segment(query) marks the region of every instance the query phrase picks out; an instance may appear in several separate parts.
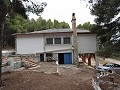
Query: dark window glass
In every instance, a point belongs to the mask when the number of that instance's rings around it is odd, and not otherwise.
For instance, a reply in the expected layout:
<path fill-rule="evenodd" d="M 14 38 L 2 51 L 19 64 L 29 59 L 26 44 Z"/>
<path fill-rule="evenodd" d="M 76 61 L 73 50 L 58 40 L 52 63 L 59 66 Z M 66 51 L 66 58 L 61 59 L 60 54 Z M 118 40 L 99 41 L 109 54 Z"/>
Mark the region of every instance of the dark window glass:
<path fill-rule="evenodd" d="M 54 55 L 51 53 L 46 53 L 46 57 L 52 57 Z"/>
<path fill-rule="evenodd" d="M 64 37 L 63 40 L 63 44 L 70 44 L 70 37 Z"/>
<path fill-rule="evenodd" d="M 55 39 L 55 44 L 61 44 L 61 38 L 55 38 L 54 41 Z"/>
<path fill-rule="evenodd" d="M 53 44 L 53 38 L 46 38 L 46 43 L 49 44 Z"/>
<path fill-rule="evenodd" d="M 120 67 L 120 65 L 116 64 L 114 64 L 114 67 Z"/>

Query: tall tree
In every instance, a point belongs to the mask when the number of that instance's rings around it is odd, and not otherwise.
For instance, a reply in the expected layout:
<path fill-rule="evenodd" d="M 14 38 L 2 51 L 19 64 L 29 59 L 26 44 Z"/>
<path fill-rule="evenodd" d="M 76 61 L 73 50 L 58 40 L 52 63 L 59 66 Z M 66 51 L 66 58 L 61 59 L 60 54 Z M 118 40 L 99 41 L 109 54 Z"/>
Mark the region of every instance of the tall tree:
<path fill-rule="evenodd" d="M 62 28 L 70 28 L 69 24 L 63 21 L 64 22 L 60 22 L 61 29 Z"/>
<path fill-rule="evenodd" d="M 47 22 L 47 26 L 46 24 L 47 29 L 52 29 L 53 27 L 53 23 L 50 18 Z"/>
<path fill-rule="evenodd" d="M 27 24 L 28 22 L 27 27 L 27 32 L 32 32 L 37 30 L 36 27 L 37 29 L 36 22 L 34 19 L 30 19 L 32 20 L 28 20 Z"/>
<path fill-rule="evenodd" d="M 60 27 L 60 22 L 59 24 L 58 20 L 55 19 L 54 22 L 54 28 L 59 29 Z"/>
<path fill-rule="evenodd" d="M 41 5 L 36 5 L 35 3 L 30 0 L 0 0 L 0 86 L 2 82 L 1 79 L 1 72 L 2 68 L 1 70 L 2 66 L 2 48 L 3 44 L 2 46 L 3 37 L 3 33 L 5 20 L 6 16 L 9 15 L 13 17 L 13 13 L 18 13 L 25 17 L 26 18 L 27 18 L 26 11 L 27 10 L 29 12 L 36 13 L 34 14 L 39 15 L 39 13 L 42 13 L 44 9 L 44 7 L 48 4 L 44 3 L 39 4 Z M 26 2 L 26 1 L 30 3 L 32 4 L 30 5 L 29 5 L 25 8 L 23 4 L 22 5 L 22 1 Z"/>
<path fill-rule="evenodd" d="M 46 22 L 47 24 L 46 20 L 41 17 L 39 17 L 36 22 L 36 27 L 37 31 L 41 30 L 45 30 L 46 28 Z"/>
<path fill-rule="evenodd" d="M 118 48 L 117 49 L 116 44 L 120 46 L 120 0 L 89 0 L 90 5 L 91 9 L 92 16 L 93 15 L 97 16 L 96 17 L 95 21 L 96 23 L 96 25 L 92 31 L 96 33 L 97 33 L 97 34 L 99 37 L 100 41 L 104 46 L 110 52 L 110 49 L 113 53 L 115 51 L 116 53 L 116 47 L 118 52 L 119 50 L 120 52 L 120 48 Z M 110 54 L 112 54 L 111 52 Z"/>
<path fill-rule="evenodd" d="M 8 11 L 8 7 L 11 6 L 9 4 L 7 5 L 8 0 L 3 1 L 5 0 L 0 0 L 0 86 L 2 84 L 1 77 L 1 72 L 2 68 L 1 70 L 2 66 L 2 47 L 3 33 L 5 20 L 6 15 Z M 6 1 L 6 2 L 5 3 L 5 1 Z"/>
<path fill-rule="evenodd" d="M 15 45 L 14 44 L 14 37 L 11 35 L 14 33 L 20 33 L 27 32 L 28 31 L 28 27 L 32 26 L 31 25 L 29 22 L 31 21 L 27 19 L 25 19 L 20 15 L 19 14 L 17 15 L 12 19 L 8 17 L 6 17 L 5 28 L 4 27 L 3 38 L 3 49 L 7 49 L 8 48 L 9 50 L 10 46 L 12 49 Z"/>
<path fill-rule="evenodd" d="M 59 21 L 55 19 L 53 23 L 53 27 L 57 29 L 59 29 L 64 28 L 62 29 L 66 28 L 70 28 L 69 24 L 64 22 L 63 20 L 63 22 L 59 22 Z"/>
<path fill-rule="evenodd" d="M 37 31 L 49 29 L 54 29 L 53 22 L 50 20 L 52 19 L 46 20 L 42 18 L 41 17 L 36 20 L 32 19 L 31 20 L 27 19 L 24 19 L 21 15 L 17 14 L 16 13 L 16 17 L 15 15 L 13 19 L 12 19 L 8 17 L 6 17 L 5 27 L 4 31 L 3 42 L 4 49 L 14 48 L 15 44 L 14 41 L 14 37 L 10 34 L 17 33 L 23 33 Z M 69 24 L 63 21 L 64 22 L 59 22 L 59 26 L 58 26 L 60 29 L 63 28 L 61 29 L 65 28 L 69 28 Z"/>
<path fill-rule="evenodd" d="M 77 25 L 77 29 L 84 29 L 92 31 L 90 30 L 93 28 L 94 24 L 90 24 L 90 22 L 85 22 L 82 26 L 82 24 Z"/>

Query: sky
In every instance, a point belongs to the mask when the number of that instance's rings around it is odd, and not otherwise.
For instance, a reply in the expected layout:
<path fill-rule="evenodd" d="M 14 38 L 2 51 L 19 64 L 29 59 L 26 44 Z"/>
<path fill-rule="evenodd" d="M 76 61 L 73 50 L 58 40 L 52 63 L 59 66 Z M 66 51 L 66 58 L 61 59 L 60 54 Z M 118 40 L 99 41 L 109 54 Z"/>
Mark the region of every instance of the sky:
<path fill-rule="evenodd" d="M 45 19 L 47 20 L 50 19 L 53 21 L 55 19 L 59 21 L 60 22 L 64 21 L 70 25 L 71 28 L 71 25 L 72 13 L 75 13 L 76 19 L 76 24 L 79 25 L 77 24 L 82 24 L 89 21 L 89 22 L 93 24 L 94 23 L 94 19 L 95 17 L 90 14 L 90 12 L 89 7 L 86 7 L 86 3 L 84 1 L 82 2 L 79 0 L 35 0 L 33 1 L 38 3 L 42 2 L 46 2 L 47 3 L 47 7 L 45 7 L 45 9 L 41 16 Z M 30 15 L 29 17 L 30 19 L 32 18 L 37 19 L 38 17 L 34 15 Z"/>

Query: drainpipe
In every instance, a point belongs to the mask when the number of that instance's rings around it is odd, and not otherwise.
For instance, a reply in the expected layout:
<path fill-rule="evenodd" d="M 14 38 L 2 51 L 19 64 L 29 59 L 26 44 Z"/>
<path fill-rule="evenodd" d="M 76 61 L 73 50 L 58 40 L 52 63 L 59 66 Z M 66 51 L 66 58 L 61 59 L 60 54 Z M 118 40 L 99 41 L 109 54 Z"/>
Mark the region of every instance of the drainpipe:
<path fill-rule="evenodd" d="M 74 47 L 73 52 L 73 64 L 79 65 L 78 64 L 78 60 L 79 62 L 78 57 L 78 46 L 77 37 L 76 26 L 76 22 L 75 13 L 73 13 L 72 16 L 72 23 L 73 37 L 73 49 Z"/>

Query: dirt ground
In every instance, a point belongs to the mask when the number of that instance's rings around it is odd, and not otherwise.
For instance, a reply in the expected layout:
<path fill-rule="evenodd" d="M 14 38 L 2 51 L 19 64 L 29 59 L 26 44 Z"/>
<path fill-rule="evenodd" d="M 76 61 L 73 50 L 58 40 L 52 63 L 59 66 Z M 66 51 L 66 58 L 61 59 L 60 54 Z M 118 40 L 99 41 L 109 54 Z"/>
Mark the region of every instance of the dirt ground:
<path fill-rule="evenodd" d="M 95 70 L 95 69 L 91 67 L 87 66 L 87 64 L 83 65 L 80 66 L 80 68 L 76 68 L 76 66 L 72 65 L 56 65 L 55 62 L 41 62 L 35 67 L 34 67 L 26 69 L 20 69 L 10 73 L 6 73 L 2 75 L 3 85 L 5 86 L 1 87 L 0 86 L 0 90 L 94 90 L 92 86 L 92 79 L 95 75 L 96 77 Z M 106 76 L 104 80 L 104 77 L 101 82 L 100 87 L 102 87 L 103 90 L 113 90 L 116 88 L 113 88 L 113 84 L 109 83 L 109 78 L 107 77 Z M 103 60 L 100 58 L 99 57 L 100 61 L 99 59 L 101 65 L 107 63 L 111 62 L 120 63 L 120 61 L 115 60 L 111 59 L 107 59 Z M 116 78 L 115 81 L 116 81 L 115 84 L 120 80 L 120 76 L 114 77 Z M 95 62 L 93 59 L 92 63 L 93 67 L 95 66 Z M 108 88 L 109 87 L 111 88 Z"/>
<path fill-rule="evenodd" d="M 2 89 L 0 90 L 94 90 L 92 86 L 92 85 L 91 81 L 93 76 L 95 76 L 95 70 L 92 68 L 84 65 L 79 68 L 77 68 L 73 65 L 56 65 L 55 62 L 42 62 L 36 67 L 22 70 L 18 70 L 11 73 L 10 74 L 8 73 L 2 75 L 2 79 L 4 82 L 4 86 L 0 88 Z"/>

